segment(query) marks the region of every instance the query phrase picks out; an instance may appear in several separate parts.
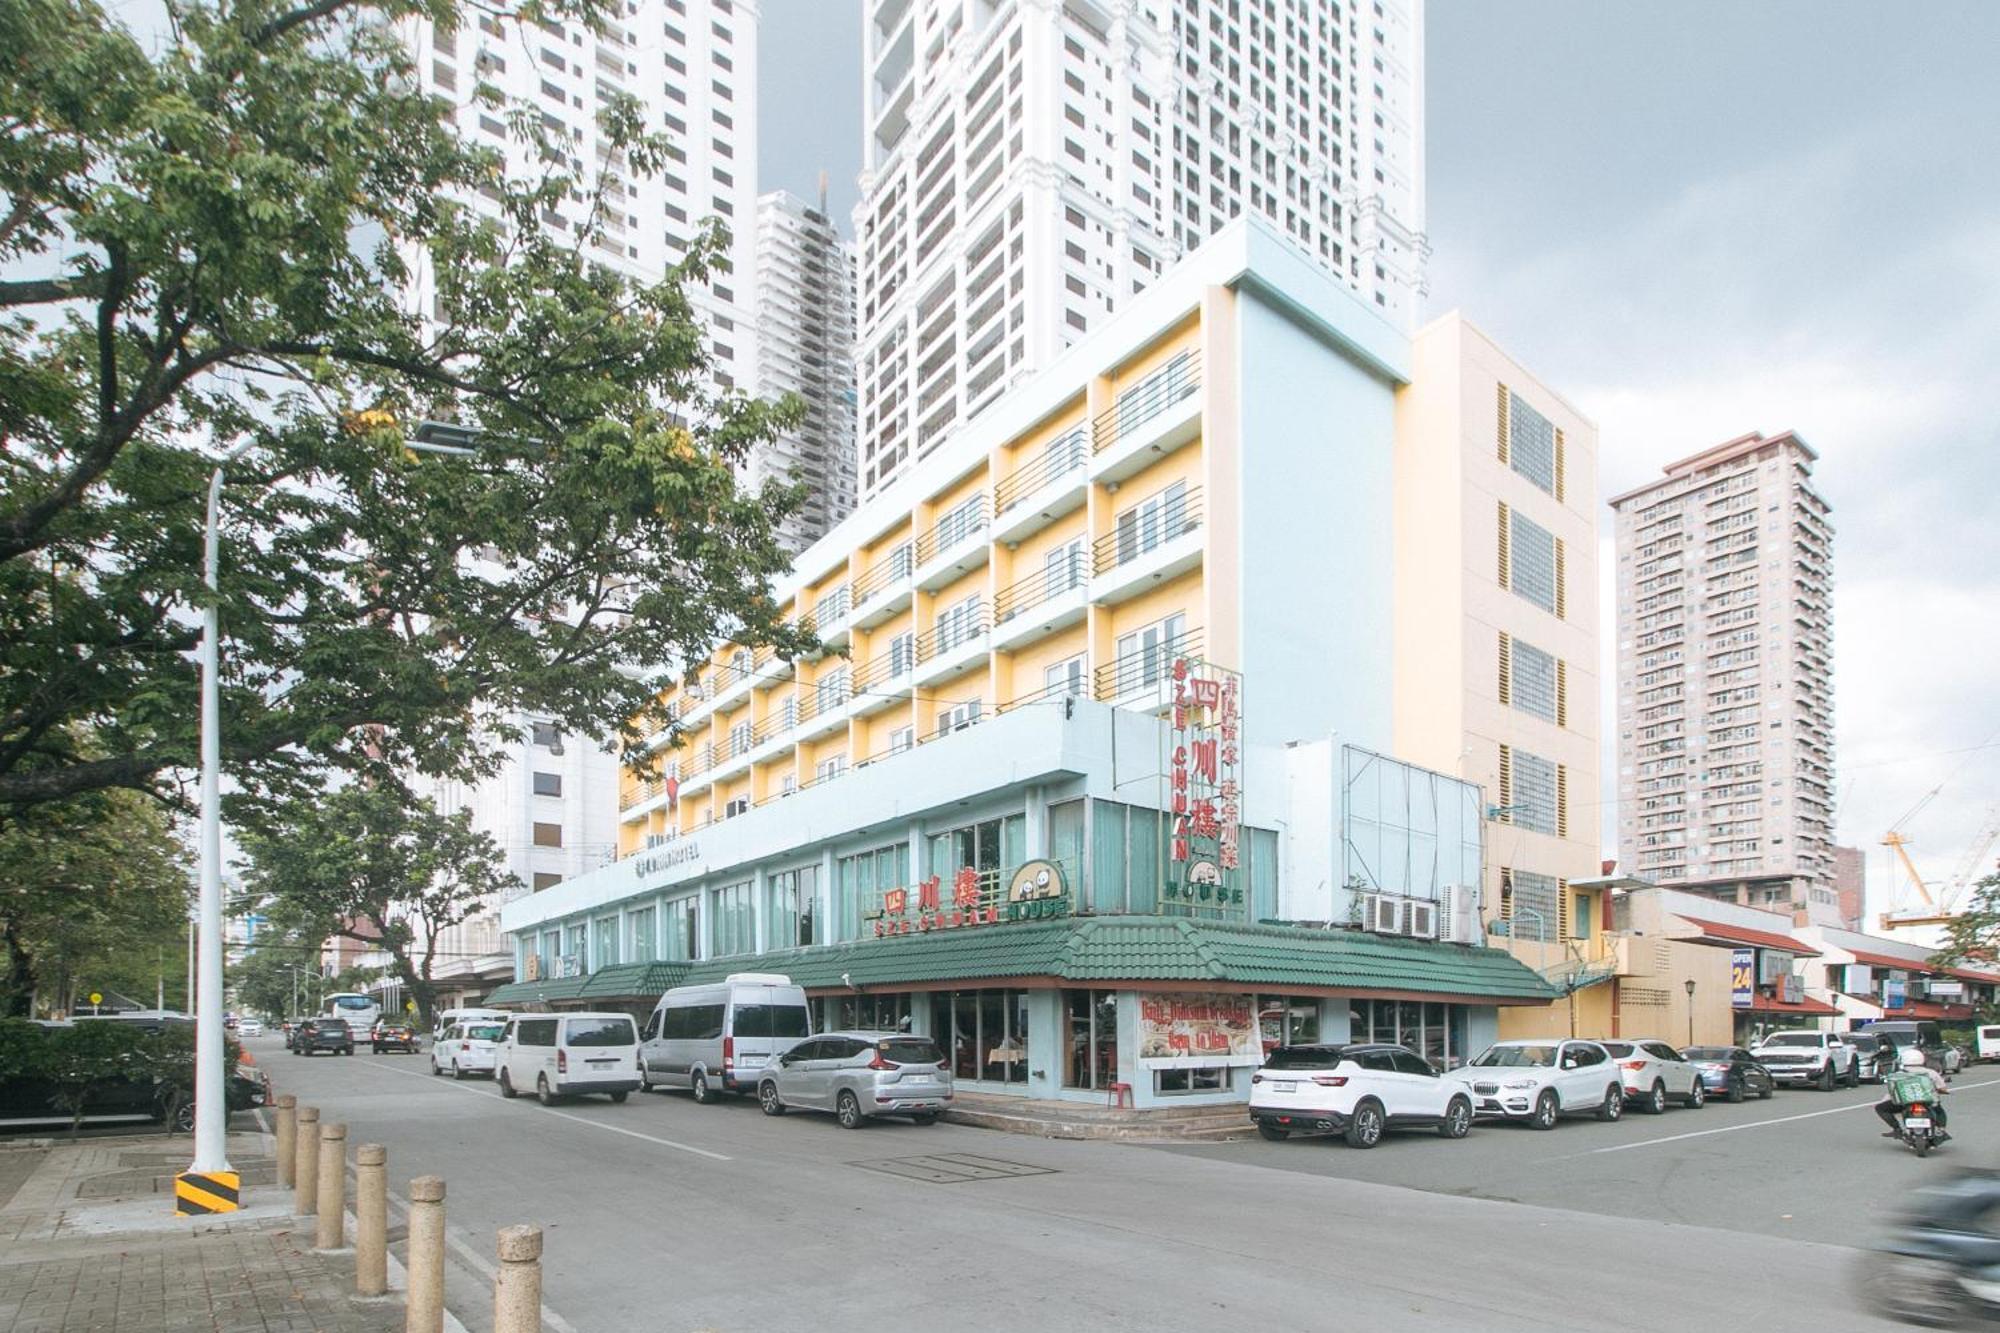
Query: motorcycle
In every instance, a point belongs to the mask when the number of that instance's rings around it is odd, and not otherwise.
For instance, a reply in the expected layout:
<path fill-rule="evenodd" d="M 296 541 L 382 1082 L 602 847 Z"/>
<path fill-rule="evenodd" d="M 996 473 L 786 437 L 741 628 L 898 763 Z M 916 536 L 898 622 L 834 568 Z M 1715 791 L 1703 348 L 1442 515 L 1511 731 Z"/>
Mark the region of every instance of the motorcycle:
<path fill-rule="evenodd" d="M 1879 1313 L 1888 1318 L 1931 1327 L 1951 1327 L 1980 1314 L 1990 1318 L 2000 1314 L 2000 1237 L 1992 1225 L 2000 1216 L 2000 1172 L 1978 1170 L 1913 1191 L 1884 1241 L 1866 1257 L 1859 1271 L 1860 1295 Z"/>
<path fill-rule="evenodd" d="M 1912 1102 L 1898 1108 L 1896 1119 L 1897 1138 L 1911 1147 L 1919 1157 L 1926 1156 L 1932 1148 L 1945 1141 L 1950 1135 L 1935 1124 L 1932 1104 L 1924 1102 Z"/>

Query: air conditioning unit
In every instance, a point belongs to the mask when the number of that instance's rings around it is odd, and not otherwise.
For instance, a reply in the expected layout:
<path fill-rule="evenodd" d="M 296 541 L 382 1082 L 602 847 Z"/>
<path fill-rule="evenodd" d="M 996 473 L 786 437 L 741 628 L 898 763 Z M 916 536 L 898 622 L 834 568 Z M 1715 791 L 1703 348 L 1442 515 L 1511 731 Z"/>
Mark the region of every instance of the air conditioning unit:
<path fill-rule="evenodd" d="M 1413 900 L 1405 904 L 1403 933 L 1415 938 L 1432 939 L 1438 935 L 1438 904 L 1429 901 Z"/>
<path fill-rule="evenodd" d="M 1476 885 L 1455 884 L 1442 887 L 1440 903 L 1439 938 L 1449 942 L 1465 944 L 1478 944 L 1483 942 L 1479 889 Z"/>
<path fill-rule="evenodd" d="M 1395 935 L 1402 933 L 1402 901 L 1389 895 L 1371 894 L 1363 897 L 1363 920 L 1365 928 L 1374 933 Z"/>

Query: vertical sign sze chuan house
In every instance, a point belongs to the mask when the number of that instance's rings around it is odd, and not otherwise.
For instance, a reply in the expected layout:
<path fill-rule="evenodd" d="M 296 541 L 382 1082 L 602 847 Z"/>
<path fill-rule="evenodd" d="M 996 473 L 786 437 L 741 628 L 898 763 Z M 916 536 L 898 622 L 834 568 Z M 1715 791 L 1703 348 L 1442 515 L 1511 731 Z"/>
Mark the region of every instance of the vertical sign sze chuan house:
<path fill-rule="evenodd" d="M 1242 676 L 1189 657 L 1176 657 L 1171 666 L 1172 712 L 1167 772 L 1170 846 L 1161 899 L 1185 908 L 1241 909 L 1247 899 L 1239 876 L 1242 799 Z"/>

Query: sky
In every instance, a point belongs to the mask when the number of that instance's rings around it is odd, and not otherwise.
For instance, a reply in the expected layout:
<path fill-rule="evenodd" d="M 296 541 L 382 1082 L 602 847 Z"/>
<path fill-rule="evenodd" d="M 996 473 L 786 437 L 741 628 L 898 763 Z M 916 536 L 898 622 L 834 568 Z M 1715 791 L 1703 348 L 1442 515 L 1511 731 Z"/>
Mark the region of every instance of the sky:
<path fill-rule="evenodd" d="M 2000 497 L 2000 101 L 1992 93 L 1991 55 L 2000 49 L 2000 5 L 1981 0 L 1902 6 L 1870 1 L 1431 0 L 1427 12 L 1428 314 L 1461 310 L 1600 426 L 1600 494 L 1610 496 L 1649 480 L 1667 463 L 1746 432 L 1797 430 L 1820 454 L 1814 482 L 1834 508 L 1837 837 L 1867 851 L 1872 912 L 1887 907 L 1884 832 L 1935 786 L 1939 795 L 1904 829 L 1927 880 L 1951 873 L 2000 789 L 2000 527 L 1987 514 Z M 860 164 L 859 0 L 763 0 L 760 186 L 811 195 L 827 170 L 833 217 L 847 222 Z M 1607 854 L 1616 854 L 1610 803 L 1614 734 L 1607 717 L 1603 824 Z M 1609 580 L 1609 508 L 1600 515 Z"/>

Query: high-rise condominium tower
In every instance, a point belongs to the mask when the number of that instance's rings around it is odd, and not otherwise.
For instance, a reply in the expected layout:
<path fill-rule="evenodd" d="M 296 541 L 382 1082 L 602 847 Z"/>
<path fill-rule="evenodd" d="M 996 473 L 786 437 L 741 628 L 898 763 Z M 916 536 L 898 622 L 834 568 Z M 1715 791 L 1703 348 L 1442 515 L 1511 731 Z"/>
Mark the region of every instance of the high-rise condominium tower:
<path fill-rule="evenodd" d="M 756 266 L 758 369 L 755 392 L 768 399 L 796 393 L 806 404 L 805 419 L 751 459 L 751 481 L 758 482 L 769 475 L 802 481 L 808 489 L 801 508 L 787 520 L 782 533 L 789 548 L 796 553 L 851 513 L 855 497 L 853 354 L 854 326 L 854 268 L 852 247 L 841 239 L 821 201 L 816 208 L 781 190 L 759 198 L 755 244 Z"/>
<path fill-rule="evenodd" d="M 1645 879 L 1796 913 L 1802 923 L 1840 925 L 1832 831 L 1831 531 L 1828 505 L 1810 485 L 1815 452 L 1793 433 L 1768 438 L 1754 432 L 1669 465 L 1662 479 L 1616 497 L 1619 853 L 1623 866 Z"/>
<path fill-rule="evenodd" d="M 1422 160 L 1422 0 L 866 0 L 864 23 L 864 173 L 855 222 L 860 269 L 860 493 L 871 496 L 1027 373 L 1040 369 L 1233 216 L 1263 216 L 1370 305 L 1407 330 L 1414 323 L 1426 254 Z"/>

